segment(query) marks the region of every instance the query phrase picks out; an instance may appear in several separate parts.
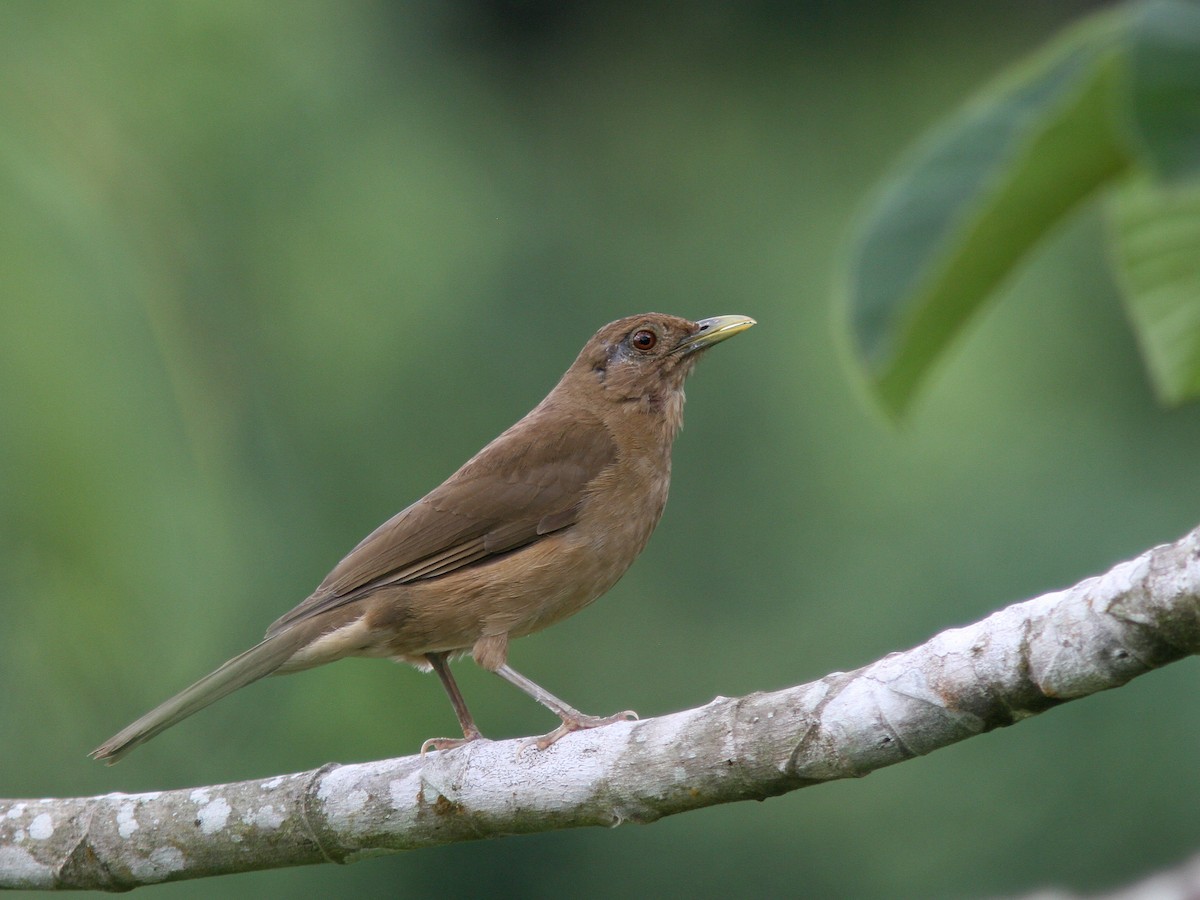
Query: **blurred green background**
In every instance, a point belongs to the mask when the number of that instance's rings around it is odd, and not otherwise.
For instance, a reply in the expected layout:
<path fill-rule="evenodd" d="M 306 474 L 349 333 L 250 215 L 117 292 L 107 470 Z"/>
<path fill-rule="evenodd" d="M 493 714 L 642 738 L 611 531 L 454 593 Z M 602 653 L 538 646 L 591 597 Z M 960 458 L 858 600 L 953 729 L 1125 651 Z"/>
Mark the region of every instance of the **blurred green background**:
<path fill-rule="evenodd" d="M 430 488 L 542 397 L 598 325 L 636 311 L 754 315 L 761 325 L 708 357 L 693 380 L 668 511 L 646 554 L 610 595 L 576 618 L 513 646 L 514 665 L 585 711 L 661 713 L 853 668 L 1003 606 L 1099 572 L 1200 522 L 1200 411 L 1155 406 L 1099 249 L 1103 221 L 1085 209 L 1025 269 L 955 351 L 901 430 L 886 427 L 855 380 L 831 287 L 853 213 L 898 151 L 989 77 L 1095 5 L 1081 2 L 780 3 L 326 2 L 9 2 L 0 7 L 0 680 L 0 796 L 35 797 L 185 787 L 415 752 L 424 738 L 454 731 L 454 715 L 434 678 L 376 661 L 354 661 L 252 686 L 170 731 L 110 770 L 84 754 L 127 721 L 253 642 L 371 528 Z M 222 896 L 604 896 L 669 892 L 694 896 L 976 897 L 1053 885 L 1096 890 L 1171 864 L 1200 846 L 1196 665 L 1190 660 L 1041 717 L 859 780 L 609 831 L 586 830 L 446 847 L 358 863 L 223 878 Z M 500 680 L 462 662 L 455 670 L 483 730 L 496 738 L 544 732 L 554 719 Z M 215 882 L 153 887 L 161 897 L 212 897 Z"/>

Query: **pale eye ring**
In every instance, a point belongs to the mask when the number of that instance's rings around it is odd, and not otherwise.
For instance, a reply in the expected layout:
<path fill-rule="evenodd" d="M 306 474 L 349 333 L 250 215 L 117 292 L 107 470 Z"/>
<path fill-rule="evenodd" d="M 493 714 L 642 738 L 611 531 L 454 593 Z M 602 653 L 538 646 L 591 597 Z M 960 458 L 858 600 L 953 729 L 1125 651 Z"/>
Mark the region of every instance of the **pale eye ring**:
<path fill-rule="evenodd" d="M 630 343 L 633 348 L 643 352 L 647 352 L 653 349 L 656 345 L 658 341 L 658 337 L 652 330 L 646 329 L 641 329 L 633 333 L 630 338 Z"/>

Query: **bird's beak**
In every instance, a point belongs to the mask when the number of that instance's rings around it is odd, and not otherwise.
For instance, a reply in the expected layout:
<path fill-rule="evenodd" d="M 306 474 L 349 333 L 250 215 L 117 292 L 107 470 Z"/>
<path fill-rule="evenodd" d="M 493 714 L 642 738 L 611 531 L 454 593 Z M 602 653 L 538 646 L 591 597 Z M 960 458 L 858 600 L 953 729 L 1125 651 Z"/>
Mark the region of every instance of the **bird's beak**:
<path fill-rule="evenodd" d="M 702 350 L 746 330 L 756 324 L 755 320 L 745 316 L 729 315 L 705 319 L 697 322 L 697 330 L 681 342 L 674 351 L 686 355 Z"/>

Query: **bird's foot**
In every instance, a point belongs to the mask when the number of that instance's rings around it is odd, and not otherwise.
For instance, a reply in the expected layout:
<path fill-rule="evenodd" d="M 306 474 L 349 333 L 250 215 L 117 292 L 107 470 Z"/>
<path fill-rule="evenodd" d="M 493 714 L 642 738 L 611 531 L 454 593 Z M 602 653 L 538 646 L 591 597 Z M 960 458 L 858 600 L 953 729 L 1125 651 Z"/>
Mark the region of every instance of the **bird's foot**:
<path fill-rule="evenodd" d="M 627 710 L 610 716 L 602 717 L 579 714 L 563 718 L 562 724 L 548 734 L 535 738 L 531 738 L 523 742 L 518 749 L 517 754 L 519 756 L 530 747 L 536 747 L 539 751 L 543 751 L 571 732 L 596 728 L 622 721 L 634 721 L 639 718 L 637 713 L 631 710 Z"/>
<path fill-rule="evenodd" d="M 461 747 L 479 740 L 485 740 L 481 733 L 477 732 L 472 735 L 467 735 L 461 738 L 432 738 L 424 741 L 419 752 L 422 759 L 430 750 L 445 751 Z"/>

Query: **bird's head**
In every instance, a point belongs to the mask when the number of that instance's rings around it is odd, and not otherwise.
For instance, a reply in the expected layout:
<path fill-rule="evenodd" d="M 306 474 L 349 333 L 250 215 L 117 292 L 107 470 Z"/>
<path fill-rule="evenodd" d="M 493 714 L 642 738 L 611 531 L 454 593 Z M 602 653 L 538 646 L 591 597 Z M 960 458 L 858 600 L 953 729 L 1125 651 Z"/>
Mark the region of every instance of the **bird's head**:
<path fill-rule="evenodd" d="M 618 320 L 603 327 L 589 340 L 568 373 L 569 378 L 598 384 L 606 400 L 629 403 L 648 409 L 681 406 L 684 381 L 703 352 L 718 343 L 753 326 L 756 320 L 743 316 L 722 316 L 695 321 L 658 313 L 648 313 Z"/>

